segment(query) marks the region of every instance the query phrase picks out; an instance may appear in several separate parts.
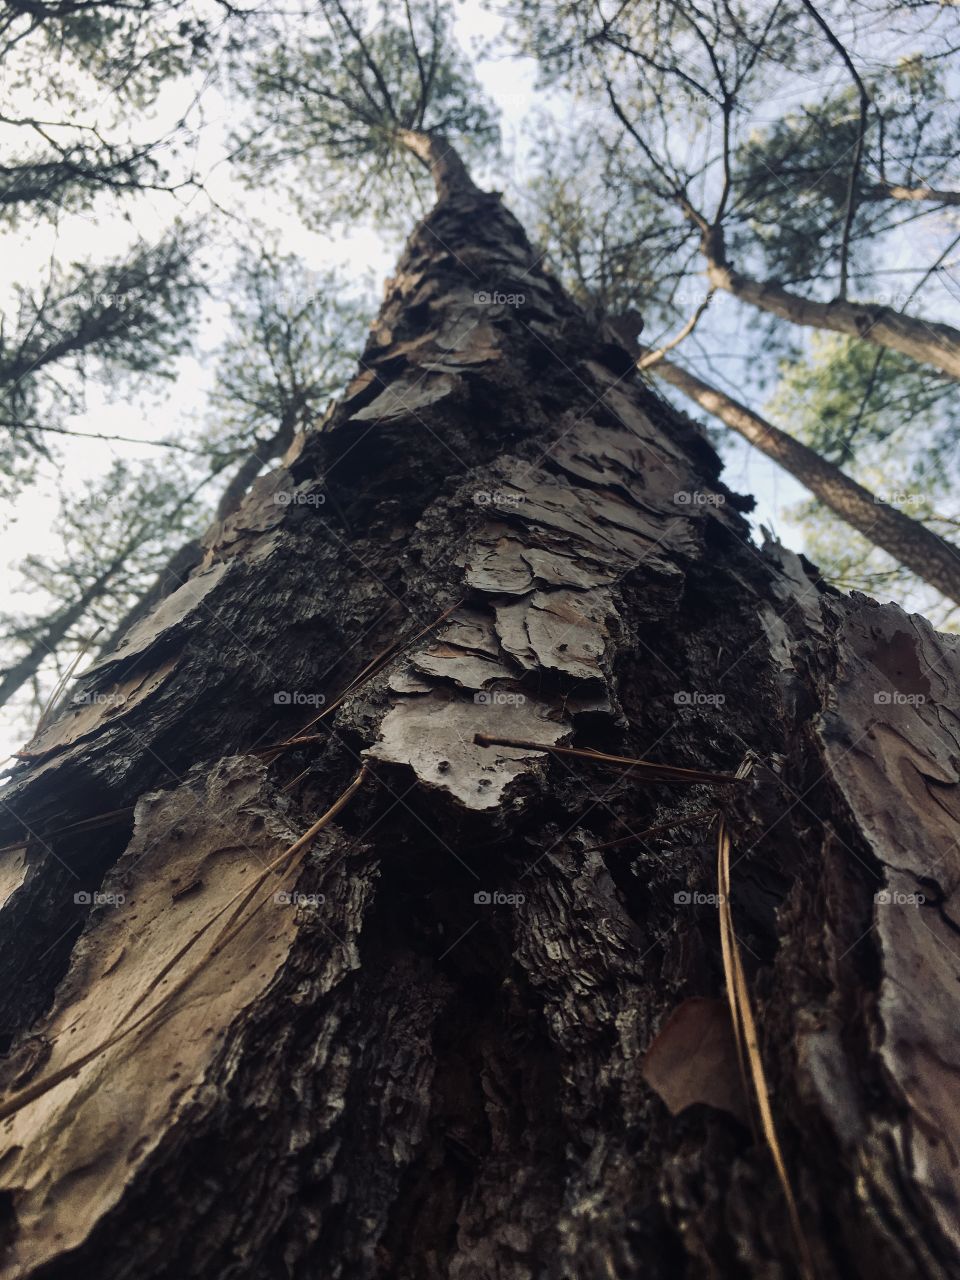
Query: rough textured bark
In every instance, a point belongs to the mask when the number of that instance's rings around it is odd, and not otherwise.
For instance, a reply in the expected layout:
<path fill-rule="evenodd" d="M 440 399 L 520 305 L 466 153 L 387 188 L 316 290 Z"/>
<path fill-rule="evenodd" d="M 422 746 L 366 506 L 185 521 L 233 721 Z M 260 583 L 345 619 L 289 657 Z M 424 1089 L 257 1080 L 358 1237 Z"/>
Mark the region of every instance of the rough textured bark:
<path fill-rule="evenodd" d="M 655 372 L 783 467 L 841 519 L 953 601 L 960 603 L 960 550 L 927 527 L 869 491 L 815 451 L 731 397 L 704 382 L 689 371 L 661 356 L 655 365 Z"/>
<path fill-rule="evenodd" d="M 697 1102 L 674 1117 L 645 1079 L 641 1056 L 683 1000 L 724 995 L 715 906 L 686 896 L 715 893 L 713 840 L 704 825 L 661 826 L 723 803 L 735 844 L 732 896 L 784 1153 L 819 1276 L 835 1279 L 955 1275 L 958 1264 L 957 830 L 960 651 L 920 619 L 822 589 L 796 556 L 754 546 L 705 438 L 633 376 L 633 357 L 596 334 L 546 273 L 499 197 L 459 187 L 414 231 L 347 396 L 286 466 L 259 481 L 193 576 L 83 679 L 89 700 L 46 728 L 3 797 L 6 850 L 0 930 L 0 1007 L 11 1050 L 5 1070 L 4 1278 L 396 1277 L 404 1280 L 794 1275 L 797 1258 L 768 1153 L 730 1108 Z M 585 759 L 473 742 L 475 733 L 601 749 L 725 773 L 754 752 L 753 781 L 734 785 L 649 784 Z M 342 793 L 364 759 L 371 772 L 300 869 L 239 909 L 248 885 Z M 42 1083 L 95 1048 L 172 990 L 159 1015 L 47 1091 Z M 324 722 L 291 695 L 331 696 L 368 671 Z M 234 938 L 217 952 L 216 920 L 233 920 Z M 98 889 L 107 897 L 92 909 L 73 895 Z M 711 1023 L 711 1070 L 724 1042 Z M 74 825 L 110 810 L 112 826 Z M 475 901 L 482 890 L 525 900 Z"/>
<path fill-rule="evenodd" d="M 189 539 L 176 549 L 146 591 L 129 609 L 102 646 L 104 654 L 113 651 L 128 631 L 150 613 L 157 604 L 183 584 L 203 558 L 206 543 L 219 537 L 219 523 L 226 520 L 236 512 L 249 488 L 266 463 L 282 455 L 292 444 L 297 414 L 292 412 L 283 419 L 274 435 L 248 452 L 227 483 L 217 503 L 214 526 L 205 536 Z"/>

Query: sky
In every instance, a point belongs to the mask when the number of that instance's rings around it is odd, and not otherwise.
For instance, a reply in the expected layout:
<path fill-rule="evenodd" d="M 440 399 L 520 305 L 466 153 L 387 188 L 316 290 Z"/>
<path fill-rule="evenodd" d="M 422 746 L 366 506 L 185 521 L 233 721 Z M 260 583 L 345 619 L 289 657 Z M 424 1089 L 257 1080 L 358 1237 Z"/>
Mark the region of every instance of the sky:
<path fill-rule="evenodd" d="M 205 180 L 206 191 L 173 197 L 155 192 L 138 200 L 130 222 L 123 215 L 72 216 L 62 221 L 56 234 L 42 227 L 27 235 L 16 233 L 16 251 L 0 269 L 0 294 L 8 294 L 15 281 L 41 277 L 52 249 L 66 259 L 107 256 L 135 229 L 142 236 L 159 239 L 174 217 L 202 213 L 212 199 L 221 210 L 247 209 L 276 231 L 286 252 L 297 254 L 312 269 L 338 264 L 351 273 L 371 272 L 380 281 L 390 273 L 397 248 L 372 229 L 358 228 L 326 238 L 306 230 L 282 199 L 273 199 L 269 191 L 252 194 L 240 186 L 224 159 L 231 108 L 213 92 L 205 105 L 202 125 L 193 140 L 192 163 Z M 121 433 L 145 442 L 141 445 L 63 438 L 59 467 L 43 466 L 36 483 L 19 495 L 0 522 L 0 585 L 7 610 L 34 605 L 15 568 L 26 548 L 40 556 L 54 554 L 58 545 L 57 514 L 61 489 L 79 495 L 106 472 L 115 457 L 152 461 L 159 451 L 146 442 L 198 422 L 211 384 L 210 354 L 229 319 L 229 305 L 215 296 L 204 303 L 200 335 L 201 356 L 179 360 L 175 378 L 155 396 L 92 394 L 87 410 L 64 423 L 79 432 Z M 504 160 L 492 180 L 509 195 L 521 188 L 530 141 L 523 125 L 536 109 L 568 114 L 573 105 L 561 96 L 536 91 L 536 69 L 531 59 L 486 56 L 474 66 L 482 87 L 501 113 Z M 723 449 L 728 487 L 755 495 L 754 527 L 767 526 L 792 548 L 804 549 L 803 530 L 789 513 L 807 494 L 795 481 L 736 437 L 728 437 Z M 479 0 L 467 0 L 458 8 L 457 37 L 468 50 L 496 35 L 499 22 Z M 197 85 L 189 81 L 166 89 L 143 127 L 144 137 L 154 135 L 158 123 L 172 122 L 188 108 Z M 25 732 L 22 711 L 0 712 L 0 759 L 22 744 Z M 750 349 L 739 307 L 724 308 L 716 323 L 729 325 L 728 345 L 735 354 Z"/>

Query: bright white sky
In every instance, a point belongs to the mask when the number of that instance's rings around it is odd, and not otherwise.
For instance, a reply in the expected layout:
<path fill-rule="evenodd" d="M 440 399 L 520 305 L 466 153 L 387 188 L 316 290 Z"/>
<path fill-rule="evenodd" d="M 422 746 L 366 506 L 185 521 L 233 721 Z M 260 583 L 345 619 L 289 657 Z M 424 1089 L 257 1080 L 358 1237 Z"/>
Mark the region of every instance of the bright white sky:
<path fill-rule="evenodd" d="M 244 208 L 281 233 L 285 250 L 299 255 L 310 269 L 336 264 L 385 277 L 391 270 L 396 249 L 371 230 L 361 229 L 329 240 L 306 231 L 282 200 L 263 193 L 258 207 L 251 208 L 251 194 L 236 183 L 223 159 L 228 110 L 214 95 L 205 104 L 203 125 L 195 139 L 194 166 L 205 179 L 209 195 L 225 210 Z M 60 488 L 80 493 L 107 470 L 115 457 L 155 459 L 160 451 L 153 447 L 63 438 L 61 469 L 44 468 L 37 484 L 18 498 L 0 526 L 0 571 L 6 608 L 28 605 L 15 568 L 25 551 L 53 553 L 58 545 L 55 524 Z M 126 400 L 91 399 L 87 412 L 65 423 L 74 430 L 123 434 L 145 440 L 188 427 L 202 414 L 210 379 L 209 362 L 200 357 L 180 360 L 177 380 L 164 389 L 163 399 L 142 405 Z M 523 123 L 536 104 L 558 112 L 570 112 L 571 103 L 535 93 L 535 68 L 531 60 L 485 58 L 476 67 L 481 84 L 502 113 L 505 163 L 489 180 L 508 193 L 520 184 L 525 149 Z M 725 479 L 732 488 L 755 495 L 758 505 L 752 521 L 773 528 L 788 545 L 802 550 L 802 531 L 785 513 L 806 494 L 791 478 L 735 437 L 724 450 L 727 466 Z M 130 236 L 130 223 L 117 213 L 111 217 L 71 217 L 60 224 L 57 251 L 64 258 L 111 257 Z M 204 212 L 209 196 L 197 192 L 186 199 L 151 193 L 139 200 L 131 217 L 136 231 L 158 240 L 175 216 Z M 0 290 L 6 291 L 13 282 L 41 278 L 53 244 L 53 234 L 43 227 L 30 234 L 16 233 L 16 249 L 0 272 Z M 465 47 L 490 40 L 500 23 L 478 0 L 467 0 L 458 10 L 457 35 Z M 183 83 L 165 92 L 154 113 L 157 122 L 173 122 L 189 105 L 196 85 Z M 229 317 L 225 304 L 213 300 L 205 306 L 200 346 L 210 352 Z M 9 711 L 0 714 L 0 759 L 21 744 L 24 735 L 22 715 Z M 739 307 L 724 308 L 724 323 L 731 323 L 728 351 L 745 350 Z M 156 136 L 156 122 L 146 121 L 145 136 Z"/>

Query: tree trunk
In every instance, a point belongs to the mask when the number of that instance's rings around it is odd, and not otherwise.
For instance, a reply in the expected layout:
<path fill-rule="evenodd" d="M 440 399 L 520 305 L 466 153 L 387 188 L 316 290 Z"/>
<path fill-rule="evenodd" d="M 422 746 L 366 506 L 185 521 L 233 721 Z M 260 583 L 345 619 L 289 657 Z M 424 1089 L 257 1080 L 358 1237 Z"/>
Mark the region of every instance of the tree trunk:
<path fill-rule="evenodd" d="M 960 550 L 924 525 L 870 492 L 816 452 L 737 401 L 662 356 L 653 367 L 658 374 L 789 472 L 835 515 L 953 601 L 960 604 Z"/>
<path fill-rule="evenodd" d="M 84 589 L 80 596 L 47 621 L 27 652 L 10 667 L 3 672 L 0 678 L 0 706 L 4 705 L 21 687 L 32 679 L 47 658 L 51 656 L 64 641 L 73 627 L 84 618 L 92 604 L 103 596 L 123 566 L 125 556 L 116 559 Z"/>
<path fill-rule="evenodd" d="M 712 287 L 725 290 L 745 302 L 797 325 L 838 332 L 905 354 L 917 361 L 931 366 L 956 379 L 960 378 L 960 331 L 951 325 L 908 316 L 888 306 L 840 299 L 825 303 L 809 299 L 784 288 L 775 282 L 758 280 L 742 274 L 720 261 L 709 259 L 707 275 Z"/>
<path fill-rule="evenodd" d="M 355 380 L 330 420 L 284 468 L 258 480 L 200 569 L 83 680 L 100 698 L 50 724 L 4 795 L 4 838 L 28 842 L 3 854 L 0 1013 L 13 1045 L 3 1084 L 5 1278 L 486 1280 L 794 1276 L 799 1259 L 769 1147 L 749 1126 L 723 1011 L 724 966 L 715 901 L 716 832 L 695 816 L 723 807 L 734 846 L 731 897 L 781 1149 L 817 1275 L 829 1280 L 958 1274 L 958 1132 L 957 717 L 960 651 L 921 619 L 819 587 L 794 555 L 755 548 L 705 438 L 632 375 L 633 358 L 594 331 L 547 274 L 498 197 L 458 185 L 412 234 Z M 715 776 L 755 758 L 752 779 L 730 783 L 613 766 L 599 757 L 474 742 L 475 735 L 639 756 Z"/>

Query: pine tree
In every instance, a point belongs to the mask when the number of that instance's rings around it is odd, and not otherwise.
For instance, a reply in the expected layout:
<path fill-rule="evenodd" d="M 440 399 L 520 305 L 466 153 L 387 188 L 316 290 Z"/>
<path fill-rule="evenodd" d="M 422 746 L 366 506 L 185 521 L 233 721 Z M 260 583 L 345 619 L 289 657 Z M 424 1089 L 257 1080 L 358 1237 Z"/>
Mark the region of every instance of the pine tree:
<path fill-rule="evenodd" d="M 8 895 L 2 909 L 3 1025 L 10 1040 L 2 1168 L 9 1277 L 475 1277 L 693 1275 L 939 1276 L 957 1271 L 956 953 L 951 902 L 956 876 L 958 651 L 920 619 L 821 587 L 805 562 L 774 546 L 758 552 L 704 436 L 634 375 L 634 359 L 578 308 L 544 267 L 500 197 L 476 187 L 449 139 L 404 125 L 394 140 L 430 163 L 439 199 L 408 240 L 353 382 L 320 431 L 253 489 L 200 568 L 81 680 L 71 708 L 41 732 L 3 797 Z"/>

